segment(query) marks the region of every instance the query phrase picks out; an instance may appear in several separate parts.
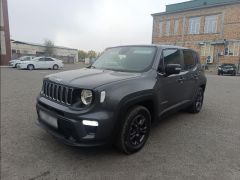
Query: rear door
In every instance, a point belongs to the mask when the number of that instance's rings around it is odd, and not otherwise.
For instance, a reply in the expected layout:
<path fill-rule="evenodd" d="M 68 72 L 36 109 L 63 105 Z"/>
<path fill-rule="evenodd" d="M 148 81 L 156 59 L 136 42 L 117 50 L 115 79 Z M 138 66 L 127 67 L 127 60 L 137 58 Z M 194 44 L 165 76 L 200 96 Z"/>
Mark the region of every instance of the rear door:
<path fill-rule="evenodd" d="M 199 61 L 197 53 L 196 53 L 193 51 L 188 49 L 184 49 L 183 51 L 182 49 L 183 55 L 183 72 L 185 73 L 184 77 L 185 81 L 184 86 L 184 93 L 183 95 L 185 100 L 189 101 L 193 99 L 194 96 L 197 89 L 199 76 L 199 72 L 198 67 Z"/>

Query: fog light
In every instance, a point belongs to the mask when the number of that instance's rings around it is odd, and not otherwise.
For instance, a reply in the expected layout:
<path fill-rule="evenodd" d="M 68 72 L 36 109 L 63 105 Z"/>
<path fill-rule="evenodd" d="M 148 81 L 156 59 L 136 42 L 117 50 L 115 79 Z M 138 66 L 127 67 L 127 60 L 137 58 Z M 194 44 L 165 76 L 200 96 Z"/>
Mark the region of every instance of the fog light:
<path fill-rule="evenodd" d="M 84 120 L 82 121 L 83 125 L 92 126 L 98 126 L 98 122 L 96 121 L 86 120 Z"/>

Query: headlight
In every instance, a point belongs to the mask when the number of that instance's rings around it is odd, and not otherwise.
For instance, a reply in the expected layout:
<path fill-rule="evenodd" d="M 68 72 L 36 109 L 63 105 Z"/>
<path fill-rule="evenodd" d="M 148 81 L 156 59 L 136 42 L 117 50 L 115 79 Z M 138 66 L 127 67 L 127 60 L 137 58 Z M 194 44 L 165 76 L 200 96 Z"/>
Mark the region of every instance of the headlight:
<path fill-rule="evenodd" d="M 81 101 L 82 101 L 84 105 L 90 105 L 92 102 L 93 98 L 93 94 L 91 90 L 82 90 L 81 95 Z"/>

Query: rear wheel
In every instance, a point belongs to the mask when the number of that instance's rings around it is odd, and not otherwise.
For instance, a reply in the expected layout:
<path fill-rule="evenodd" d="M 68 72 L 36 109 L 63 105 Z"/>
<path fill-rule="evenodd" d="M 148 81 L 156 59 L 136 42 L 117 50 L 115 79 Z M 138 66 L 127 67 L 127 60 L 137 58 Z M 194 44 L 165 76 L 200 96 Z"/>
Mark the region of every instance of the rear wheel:
<path fill-rule="evenodd" d="M 143 147 L 147 140 L 149 136 L 151 123 L 151 117 L 150 113 L 148 109 L 142 106 L 136 106 L 133 108 L 128 112 L 122 125 L 118 137 L 116 145 L 122 151 L 127 154 L 130 154 L 138 151 Z"/>
<path fill-rule="evenodd" d="M 204 92 L 203 88 L 200 87 L 198 90 L 197 94 L 192 104 L 187 110 L 192 113 L 199 113 L 201 111 L 203 103 L 204 96 Z"/>
<path fill-rule="evenodd" d="M 55 70 L 59 69 L 59 67 L 56 63 L 54 66 L 53 64 L 53 69 Z"/>
<path fill-rule="evenodd" d="M 34 69 L 34 65 L 30 64 L 27 66 L 28 71 L 29 70 L 33 70 Z"/>

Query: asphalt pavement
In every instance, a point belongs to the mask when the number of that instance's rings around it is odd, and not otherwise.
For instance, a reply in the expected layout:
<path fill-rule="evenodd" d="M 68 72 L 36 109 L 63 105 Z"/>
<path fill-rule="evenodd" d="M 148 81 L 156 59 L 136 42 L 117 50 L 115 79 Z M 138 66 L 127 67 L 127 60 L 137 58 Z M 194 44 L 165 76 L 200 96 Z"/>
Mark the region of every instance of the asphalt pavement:
<path fill-rule="evenodd" d="M 110 147 L 88 148 L 76 148 L 67 146 L 57 141 L 43 130 L 35 124 L 37 117 L 35 109 L 36 98 L 42 86 L 42 78 L 46 75 L 60 71 L 82 68 L 82 64 L 68 65 L 62 70 L 36 70 L 32 71 L 24 70 L 18 70 L 6 67 L 0 68 L 1 74 L 1 180 L 17 180 L 26 179 L 30 180 L 49 179 L 131 179 L 170 179 L 183 179 L 181 180 L 196 179 L 237 180 L 240 179 L 240 77 L 207 75 L 208 80 L 206 89 L 203 110 L 198 114 L 189 114 L 184 112 L 180 112 L 161 121 L 153 127 L 149 140 L 143 149 L 138 153 L 131 155 L 125 155 Z"/>

